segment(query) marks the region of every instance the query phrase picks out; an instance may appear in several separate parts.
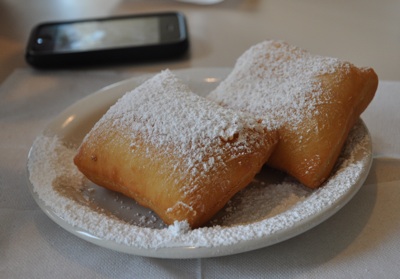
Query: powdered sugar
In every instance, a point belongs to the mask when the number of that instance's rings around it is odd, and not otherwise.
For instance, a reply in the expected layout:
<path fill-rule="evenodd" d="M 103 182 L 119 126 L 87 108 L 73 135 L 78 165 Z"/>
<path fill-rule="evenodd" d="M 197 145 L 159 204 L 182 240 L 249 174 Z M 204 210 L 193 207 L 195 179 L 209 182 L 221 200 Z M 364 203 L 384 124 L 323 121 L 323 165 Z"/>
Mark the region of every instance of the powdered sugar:
<path fill-rule="evenodd" d="M 248 183 L 251 177 L 244 181 L 242 176 L 232 176 L 232 167 L 228 167 L 232 161 L 239 165 L 246 160 L 251 161 L 246 172 L 254 175 L 266 160 L 267 152 L 277 140 L 272 138 L 257 120 L 243 113 L 222 107 L 209 100 L 195 94 L 173 74 L 169 70 L 165 70 L 149 79 L 124 95 L 105 113 L 86 136 L 81 147 L 76 161 L 78 166 L 92 181 L 98 181 L 91 176 L 94 172 L 85 172 L 85 164 L 80 162 L 86 160 L 91 162 L 100 160 L 98 156 L 117 158 L 108 161 L 107 170 L 114 170 L 112 174 L 102 171 L 100 175 L 103 181 L 115 177 L 120 180 L 120 188 L 132 186 L 131 191 L 120 191 L 143 202 L 170 222 L 186 218 L 191 225 L 195 226 L 208 220 L 209 210 L 217 210 L 223 206 L 229 197 Z M 208 199 L 209 193 L 213 193 L 222 199 Z M 100 170 L 105 165 L 97 164 Z M 133 196 L 131 192 L 140 193 Z"/>
<path fill-rule="evenodd" d="M 243 113 L 224 108 L 191 92 L 187 86 L 179 81 L 169 70 L 165 70 L 142 84 L 133 91 L 126 94 L 118 100 L 96 124 L 92 131 L 97 138 L 107 137 L 103 129 L 96 130 L 107 122 L 113 122 L 110 131 L 119 130 L 131 143 L 131 152 L 135 152 L 137 141 L 143 141 L 159 150 L 160 155 L 170 159 L 171 164 L 175 164 L 174 168 L 182 167 L 182 162 L 194 178 L 208 175 L 211 169 L 225 164 L 222 157 L 227 147 L 236 157 L 251 151 L 250 147 L 259 144 L 260 135 L 266 134 L 261 124 L 251 117 L 245 117 Z M 259 131 L 256 133 L 244 133 L 245 129 L 253 129 Z M 147 154 L 152 157 L 152 152 Z M 237 140 L 231 140 L 237 136 Z M 175 160 L 176 156 L 180 160 Z"/>
<path fill-rule="evenodd" d="M 350 64 L 334 58 L 313 55 L 304 50 L 281 41 L 265 41 L 250 48 L 239 57 L 233 70 L 223 82 L 211 93 L 207 97 L 221 104 L 240 110 L 245 110 L 252 113 L 263 120 L 265 125 L 270 129 L 276 129 L 288 122 L 293 129 L 306 118 L 310 118 L 319 113 L 318 106 L 325 102 L 330 102 L 329 93 L 325 90 L 322 95 L 321 84 L 315 77 L 333 72 L 339 68 L 346 70 Z"/>
<path fill-rule="evenodd" d="M 363 124 L 359 123 L 351 133 L 345 148 L 331 177 L 322 187 L 314 191 L 309 190 L 290 178 L 278 173 L 272 174 L 276 181 L 268 181 L 271 176 L 270 170 L 264 169 L 251 185 L 235 197 L 208 226 L 192 230 L 183 222 L 167 227 L 156 228 L 152 227 L 153 222 L 130 222 L 102 206 L 105 202 L 104 196 L 98 197 L 94 196 L 98 191 L 76 169 L 72 162 L 75 150 L 56 136 L 40 136 L 35 140 L 28 161 L 29 178 L 33 186 L 34 195 L 40 205 L 55 216 L 60 224 L 72 230 L 84 231 L 89 235 L 102 241 L 115 243 L 114 249 L 133 253 L 164 257 L 185 257 L 185 250 L 173 255 L 167 251 L 163 253 L 163 248 L 174 247 L 189 247 L 218 248 L 212 251 L 213 255 L 223 254 L 219 249 L 225 246 L 237 245 L 250 241 L 260 241 L 256 247 L 263 247 L 299 233 L 326 219 L 348 201 L 361 185 L 368 171 L 371 160 L 370 147 L 370 138 Z M 138 205 L 130 204 L 123 207 L 134 216 L 136 210 L 142 210 Z M 161 249 L 153 253 L 144 253 L 143 249 L 148 250 Z M 262 199 L 256 200 L 259 196 L 266 200 L 263 206 Z M 81 198 L 87 194 L 89 199 Z M 103 195 L 111 195 L 108 191 Z M 156 218 L 150 214 L 148 218 Z M 61 185 L 64 190 L 60 192 Z"/>

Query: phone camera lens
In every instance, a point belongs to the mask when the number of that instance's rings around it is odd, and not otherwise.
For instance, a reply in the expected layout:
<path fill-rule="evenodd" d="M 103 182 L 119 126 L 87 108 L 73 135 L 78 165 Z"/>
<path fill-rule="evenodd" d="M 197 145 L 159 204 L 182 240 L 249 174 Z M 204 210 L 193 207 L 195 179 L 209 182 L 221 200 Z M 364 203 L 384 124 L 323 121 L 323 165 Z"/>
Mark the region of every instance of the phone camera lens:
<path fill-rule="evenodd" d="M 39 35 L 36 39 L 36 45 L 41 46 L 43 46 L 47 44 L 52 41 L 52 36 L 47 34 L 43 34 Z"/>
<path fill-rule="evenodd" d="M 36 50 L 47 50 L 53 46 L 52 36 L 45 34 L 39 34 L 33 41 L 33 48 Z"/>

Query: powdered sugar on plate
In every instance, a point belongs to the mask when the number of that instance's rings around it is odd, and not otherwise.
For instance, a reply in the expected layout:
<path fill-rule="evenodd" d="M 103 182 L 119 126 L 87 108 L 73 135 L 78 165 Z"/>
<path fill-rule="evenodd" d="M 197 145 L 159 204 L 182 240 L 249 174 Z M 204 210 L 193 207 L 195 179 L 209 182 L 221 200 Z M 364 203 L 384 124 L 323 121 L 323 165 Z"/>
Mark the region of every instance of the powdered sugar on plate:
<path fill-rule="evenodd" d="M 89 241 L 114 250 L 140 255 L 170 258 L 187 258 L 213 256 L 236 253 L 267 246 L 279 242 L 303 232 L 328 218 L 348 202 L 361 186 L 368 173 L 371 162 L 371 140 L 365 125 L 360 121 L 351 132 L 337 165 L 328 181 L 320 188 L 313 191 L 303 186 L 290 177 L 266 167 L 247 188 L 238 193 L 215 217 L 207 226 L 192 231 L 185 222 L 177 222 L 167 227 L 156 215 L 127 198 L 101 188 L 87 181 L 71 161 L 76 151 L 76 144 L 71 144 L 57 128 L 46 132 L 35 140 L 28 159 L 29 178 L 33 195 L 40 206 L 52 219 L 66 229 Z M 92 98 L 102 98 L 98 95 Z"/>

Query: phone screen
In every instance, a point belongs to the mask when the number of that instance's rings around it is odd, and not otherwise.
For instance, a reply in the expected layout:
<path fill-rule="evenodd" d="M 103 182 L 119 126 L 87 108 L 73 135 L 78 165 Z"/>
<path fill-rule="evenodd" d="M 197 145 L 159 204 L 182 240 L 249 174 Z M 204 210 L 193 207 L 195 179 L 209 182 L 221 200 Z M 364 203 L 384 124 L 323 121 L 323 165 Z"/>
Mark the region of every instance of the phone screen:
<path fill-rule="evenodd" d="M 81 51 L 134 46 L 139 46 L 143 45 L 156 44 L 160 42 L 159 18 L 155 17 L 144 17 L 146 18 L 120 19 L 105 21 L 92 21 L 69 23 L 58 25 L 54 35 L 53 50 L 61 52 Z"/>
<path fill-rule="evenodd" d="M 176 12 L 155 13 L 101 18 L 41 23 L 33 28 L 29 39 L 25 55 L 27 62 L 37 68 L 56 67 L 63 67 L 79 65 L 125 62 L 129 61 L 133 62 L 177 57 L 185 53 L 189 47 L 189 43 L 186 22 L 184 15 Z"/>

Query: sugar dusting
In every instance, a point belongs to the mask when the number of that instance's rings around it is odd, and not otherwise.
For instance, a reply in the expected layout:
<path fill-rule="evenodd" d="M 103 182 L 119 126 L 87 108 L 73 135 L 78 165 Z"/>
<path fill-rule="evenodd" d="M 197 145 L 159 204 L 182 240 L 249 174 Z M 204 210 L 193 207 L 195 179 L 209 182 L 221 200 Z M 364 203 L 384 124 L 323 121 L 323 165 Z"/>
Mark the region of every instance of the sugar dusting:
<path fill-rule="evenodd" d="M 281 41 L 265 41 L 251 47 L 239 57 L 232 71 L 207 98 L 214 100 L 222 105 L 250 112 L 263 120 L 265 125 L 270 129 L 280 128 L 283 124 L 289 124 L 294 129 L 306 118 L 311 118 L 319 113 L 318 108 L 321 104 L 332 101 L 327 90 L 322 90 L 320 81 L 315 77 L 336 72 L 340 68 L 346 71 L 351 63 L 341 61 L 337 58 L 325 57 L 311 54 L 305 50 Z"/>
<path fill-rule="evenodd" d="M 55 136 L 39 136 L 34 142 L 28 161 L 29 178 L 33 186 L 33 190 L 43 204 L 67 224 L 86 231 L 96 237 L 124 245 L 147 249 L 156 249 L 170 247 L 217 247 L 236 244 L 245 241 L 266 238 L 288 230 L 331 209 L 336 208 L 353 194 L 360 187 L 359 182 L 364 171 L 368 168 L 370 161 L 370 138 L 364 125 L 360 122 L 355 126 L 350 134 L 344 149 L 331 176 L 323 186 L 314 191 L 309 190 L 291 178 L 286 176 L 279 182 L 269 182 L 263 178 L 264 169 L 254 182 L 245 189 L 237 194 L 231 201 L 208 226 L 191 230 L 186 222 L 176 222 L 170 226 L 152 227 L 154 215 L 145 216 L 142 221 L 134 223 L 121 219 L 118 215 L 93 205 L 93 198 L 78 198 L 86 195 L 90 196 L 96 193 L 71 161 L 76 150 Z M 59 191 L 61 185 L 67 190 Z"/>
<path fill-rule="evenodd" d="M 151 168 L 152 175 L 142 180 L 142 188 L 154 177 L 164 182 L 157 184 L 159 191 L 163 193 L 163 197 L 171 197 L 161 206 L 150 206 L 161 215 L 165 213 L 180 219 L 178 212 L 183 212 L 180 216 L 195 216 L 186 218 L 192 226 L 208 208 L 214 209 L 221 201 L 216 199 L 206 205 L 205 197 L 210 191 L 207 186 L 212 185 L 214 193 L 222 197 L 229 195 L 238 183 L 232 176 L 225 179 L 231 171 L 229 165 L 231 160 L 237 160 L 239 165 L 250 155 L 256 171 L 265 161 L 265 151 L 271 147 L 270 138 L 265 128 L 257 120 L 243 113 L 222 107 L 215 103 L 194 93 L 172 73 L 167 69 L 150 78 L 140 85 L 122 96 L 101 118 L 84 138 L 81 150 L 89 149 L 91 158 L 106 154 L 116 156 L 123 162 L 130 173 L 137 171 L 146 171 Z M 159 201 L 144 190 L 138 190 L 143 200 L 147 200 L 150 205 Z M 123 163 L 116 164 L 112 162 L 108 165 L 108 169 L 119 168 Z M 114 147 L 118 141 L 123 141 L 123 151 Z M 143 166 L 126 162 L 133 158 L 134 162 L 143 162 Z M 121 180 L 127 183 L 126 176 L 121 176 Z M 104 149 L 103 153 L 97 153 L 97 149 Z M 122 152 L 129 157 L 119 156 Z M 146 157 L 150 160 L 140 160 Z M 134 180 L 129 181 L 134 184 Z"/>

